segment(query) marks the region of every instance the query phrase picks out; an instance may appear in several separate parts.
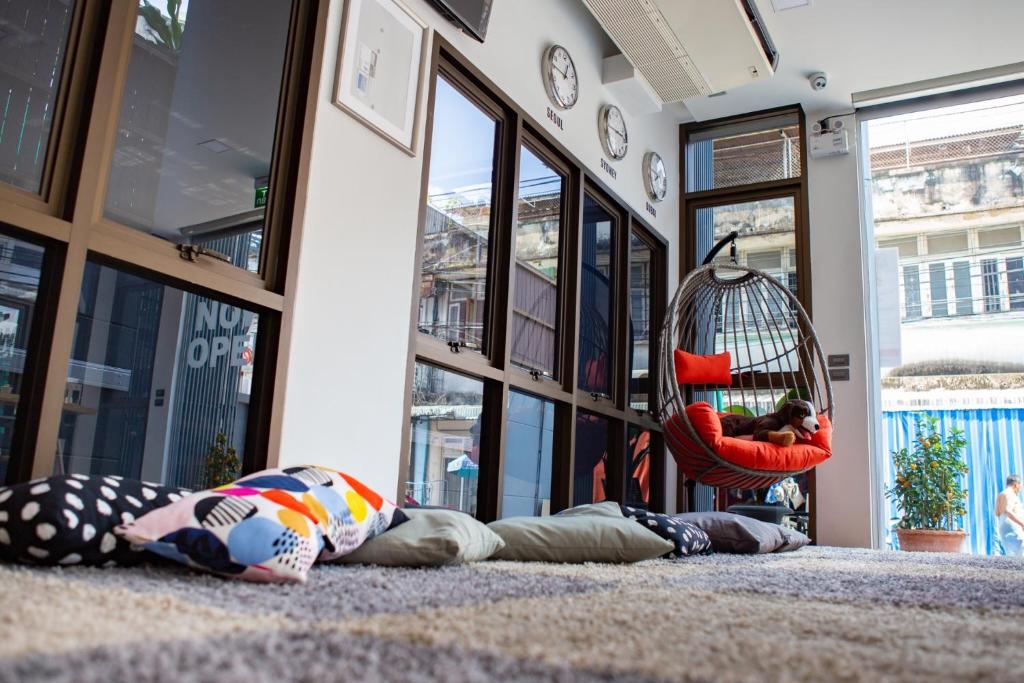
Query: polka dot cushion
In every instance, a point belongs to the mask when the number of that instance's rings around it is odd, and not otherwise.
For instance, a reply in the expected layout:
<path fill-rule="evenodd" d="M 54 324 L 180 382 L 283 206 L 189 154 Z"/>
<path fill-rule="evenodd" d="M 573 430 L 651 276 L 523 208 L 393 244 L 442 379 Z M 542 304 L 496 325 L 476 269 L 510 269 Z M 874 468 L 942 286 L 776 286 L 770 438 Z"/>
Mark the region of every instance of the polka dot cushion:
<path fill-rule="evenodd" d="M 303 582 L 315 560 L 335 559 L 354 550 L 366 540 L 407 519 L 395 506 L 354 478 L 337 471 L 317 466 L 301 466 L 267 470 L 247 476 L 231 484 L 195 494 L 118 528 L 117 533 L 153 552 L 195 568 L 245 580 L 271 582 Z"/>
<path fill-rule="evenodd" d="M 190 492 L 186 489 L 173 488 L 111 476 L 73 474 L 52 477 L 0 488 L 0 560 L 35 564 L 88 565 L 131 564 L 144 560 L 144 553 L 113 533 L 115 527 L 182 498 Z"/>
<path fill-rule="evenodd" d="M 698 527 L 675 516 L 666 514 L 653 513 L 643 509 L 629 506 L 622 506 L 623 514 L 635 520 L 663 538 L 672 542 L 675 546 L 674 550 L 664 556 L 671 559 L 678 559 L 689 556 L 707 554 L 711 552 L 712 546 L 711 540 L 707 533 Z"/>

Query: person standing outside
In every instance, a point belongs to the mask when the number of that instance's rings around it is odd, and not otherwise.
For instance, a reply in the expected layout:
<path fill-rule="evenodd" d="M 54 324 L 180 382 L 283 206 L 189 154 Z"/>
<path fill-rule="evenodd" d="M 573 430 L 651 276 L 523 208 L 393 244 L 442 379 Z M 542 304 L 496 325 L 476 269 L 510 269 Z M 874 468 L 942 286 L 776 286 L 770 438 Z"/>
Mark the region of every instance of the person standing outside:
<path fill-rule="evenodd" d="M 1024 506 L 1021 502 L 1019 495 L 1022 488 L 1022 481 L 1020 475 L 1012 474 L 1006 478 L 1006 488 L 998 495 L 996 503 L 997 528 L 1006 556 L 1024 557 Z"/>

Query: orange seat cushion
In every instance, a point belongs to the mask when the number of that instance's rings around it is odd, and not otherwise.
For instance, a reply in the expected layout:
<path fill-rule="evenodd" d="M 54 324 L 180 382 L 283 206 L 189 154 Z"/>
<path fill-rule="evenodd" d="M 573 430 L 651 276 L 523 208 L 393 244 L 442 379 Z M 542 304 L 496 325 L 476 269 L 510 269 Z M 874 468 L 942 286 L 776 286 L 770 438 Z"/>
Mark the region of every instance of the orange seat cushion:
<path fill-rule="evenodd" d="M 702 355 L 692 354 L 677 348 L 674 352 L 674 359 L 677 383 L 691 385 L 699 384 L 710 385 L 731 386 L 732 381 L 731 372 L 731 356 L 729 352 L 711 355 Z"/>
<path fill-rule="evenodd" d="M 767 442 L 755 441 L 750 437 L 723 437 L 721 418 L 725 413 L 717 413 L 707 402 L 699 402 L 686 407 L 686 414 L 695 430 L 708 446 L 717 453 L 719 457 L 737 466 L 752 470 L 772 472 L 801 471 L 815 466 L 831 457 L 832 424 L 826 416 L 817 416 L 821 427 L 809 441 L 799 441 L 789 448 Z M 682 424 L 668 426 L 679 437 L 685 437 L 687 431 Z M 686 443 L 690 443 L 690 438 L 681 438 Z"/>

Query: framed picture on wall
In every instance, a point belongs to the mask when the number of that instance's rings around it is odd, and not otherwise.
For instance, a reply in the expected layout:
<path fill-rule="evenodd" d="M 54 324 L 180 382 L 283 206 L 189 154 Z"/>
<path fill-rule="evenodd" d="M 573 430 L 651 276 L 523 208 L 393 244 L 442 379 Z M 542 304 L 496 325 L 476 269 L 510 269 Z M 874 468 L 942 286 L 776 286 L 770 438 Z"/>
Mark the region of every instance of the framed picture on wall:
<path fill-rule="evenodd" d="M 399 0 L 346 0 L 344 9 L 335 86 L 334 103 L 410 155 L 415 156 L 418 110 L 423 62 L 427 49 L 428 26 Z"/>

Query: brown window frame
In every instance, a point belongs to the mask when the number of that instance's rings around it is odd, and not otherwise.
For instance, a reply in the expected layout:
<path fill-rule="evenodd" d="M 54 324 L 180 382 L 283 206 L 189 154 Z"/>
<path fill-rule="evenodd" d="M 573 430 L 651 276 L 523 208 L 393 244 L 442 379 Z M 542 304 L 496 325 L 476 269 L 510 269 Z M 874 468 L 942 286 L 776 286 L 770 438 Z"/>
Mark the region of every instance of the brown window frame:
<path fill-rule="evenodd" d="M 692 233 L 697 209 L 792 196 L 794 203 L 794 246 L 797 256 L 797 298 L 806 311 L 809 319 L 813 320 L 809 212 L 807 184 L 808 167 L 806 118 L 802 106 L 796 104 L 695 123 L 680 125 L 679 151 L 680 157 L 680 281 L 698 265 L 696 258 L 696 242 Z M 801 174 L 792 178 L 739 185 L 694 192 L 686 192 L 686 149 L 692 134 L 726 125 L 771 119 L 793 113 L 799 122 Z M 693 508 L 695 498 L 692 481 L 685 481 L 681 475 L 677 481 L 677 508 L 689 510 Z M 815 471 L 807 472 L 809 491 L 811 495 L 810 536 L 815 538 Z M 716 509 L 720 508 L 723 500 L 718 490 L 715 496 Z"/>
<path fill-rule="evenodd" d="M 652 249 L 651 296 L 651 328 L 660 331 L 667 295 L 667 241 L 520 107 L 442 37 L 435 34 L 431 52 L 415 265 L 410 310 L 410 325 L 397 499 L 404 500 L 410 457 L 412 386 L 416 363 L 425 363 L 484 381 L 477 517 L 488 522 L 500 515 L 506 455 L 507 426 L 506 413 L 511 390 L 554 403 L 555 415 L 551 479 L 551 512 L 571 506 L 577 408 L 610 420 L 608 500 L 622 501 L 625 494 L 623 455 L 626 451 L 629 424 L 652 432 L 650 510 L 664 510 L 665 448 L 657 413 L 657 394 L 652 389 L 648 412 L 630 409 L 626 336 L 628 332 L 630 234 L 639 234 Z M 488 337 L 482 353 L 455 352 L 447 343 L 418 331 L 419 294 L 429 177 L 436 82 L 440 74 L 478 105 L 482 102 L 504 118 L 504 126 L 497 136 L 487 292 Z M 511 362 L 511 332 L 514 299 L 515 247 L 520 149 L 524 145 L 564 176 L 559 248 L 557 359 L 555 377 L 536 376 Z M 596 398 L 578 388 L 578 321 L 581 263 L 579 243 L 584 193 L 597 197 L 618 220 L 613 320 L 612 396 Z M 656 377 L 656 354 L 651 354 L 650 377 Z"/>
<path fill-rule="evenodd" d="M 104 217 L 106 190 L 135 30 L 138 3 L 130 0 L 111 3 L 76 0 L 55 105 L 40 193 L 33 193 L 0 183 L 0 232 L 44 246 L 46 251 L 30 337 L 32 350 L 26 361 L 6 483 L 15 483 L 52 474 L 82 278 L 88 260 L 133 273 L 159 283 L 249 309 L 260 315 L 250 411 L 242 460 L 245 473 L 278 463 L 283 395 L 273 388 L 287 376 L 283 362 L 292 335 L 286 320 L 295 296 L 295 270 L 312 142 L 312 126 L 318 97 L 327 27 L 329 0 L 293 0 L 275 132 L 260 271 L 257 275 L 215 260 L 186 261 L 172 244 Z"/>

